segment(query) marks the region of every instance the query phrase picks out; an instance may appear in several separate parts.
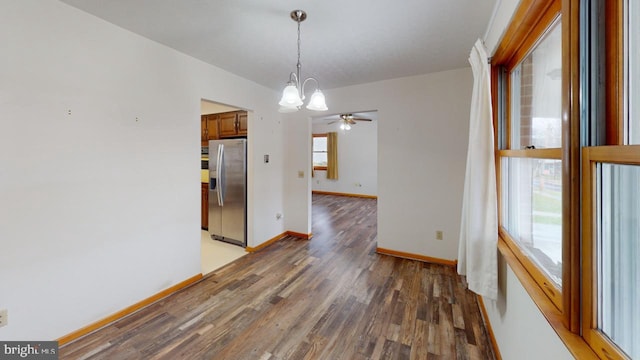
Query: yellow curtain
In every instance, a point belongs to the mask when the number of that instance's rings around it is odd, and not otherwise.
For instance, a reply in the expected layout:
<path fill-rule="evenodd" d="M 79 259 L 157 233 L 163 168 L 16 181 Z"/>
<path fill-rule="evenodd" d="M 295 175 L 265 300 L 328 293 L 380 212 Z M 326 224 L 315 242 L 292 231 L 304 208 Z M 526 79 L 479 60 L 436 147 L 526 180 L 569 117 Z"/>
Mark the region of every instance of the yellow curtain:
<path fill-rule="evenodd" d="M 327 135 L 327 159 L 328 157 L 327 166 L 327 179 L 331 179 L 338 180 L 338 161 L 337 138 L 337 132 L 328 132 Z"/>

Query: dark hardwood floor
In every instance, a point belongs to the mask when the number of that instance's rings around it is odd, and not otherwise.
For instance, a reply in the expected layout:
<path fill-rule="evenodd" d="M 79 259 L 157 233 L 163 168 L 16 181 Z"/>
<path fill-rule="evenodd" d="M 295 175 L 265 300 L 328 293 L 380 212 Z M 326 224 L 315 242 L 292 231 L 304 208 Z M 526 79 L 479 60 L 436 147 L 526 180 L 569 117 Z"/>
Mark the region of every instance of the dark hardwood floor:
<path fill-rule="evenodd" d="M 313 195 L 313 238 L 309 240 L 287 237 L 258 252 L 247 255 L 207 276 L 201 281 L 106 327 L 62 347 L 60 359 L 354 359 L 494 359 L 474 294 L 468 291 L 452 267 L 425 263 L 376 254 L 376 200 L 324 195 Z"/>

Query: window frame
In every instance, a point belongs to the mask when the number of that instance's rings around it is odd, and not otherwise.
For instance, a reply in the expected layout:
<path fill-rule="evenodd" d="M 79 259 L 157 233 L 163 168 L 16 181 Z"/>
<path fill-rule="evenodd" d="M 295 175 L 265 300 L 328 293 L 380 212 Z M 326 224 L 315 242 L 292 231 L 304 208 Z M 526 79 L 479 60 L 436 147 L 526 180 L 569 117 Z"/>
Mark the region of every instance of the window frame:
<path fill-rule="evenodd" d="M 626 23 L 625 12 L 626 0 L 615 0 L 590 3 L 579 0 L 521 0 L 492 59 L 492 100 L 494 119 L 497 176 L 500 180 L 500 156 L 519 150 L 509 150 L 509 140 L 504 136 L 512 133 L 509 124 L 499 120 L 509 116 L 510 107 L 504 69 L 511 68 L 524 57 L 540 35 L 540 27 L 551 8 L 557 9 L 559 3 L 562 20 L 562 88 L 562 145 L 561 152 L 563 179 L 562 211 L 563 237 L 562 309 L 558 308 L 532 274 L 530 269 L 516 254 L 503 233 L 499 233 L 498 249 L 521 283 L 573 356 L 580 359 L 622 359 L 626 358 L 608 338 L 595 329 L 597 305 L 594 300 L 594 261 L 595 253 L 591 237 L 596 226 L 592 204 L 594 167 L 596 162 L 640 164 L 640 145 L 626 145 L 627 108 L 626 47 L 625 29 Z M 498 187 L 498 203 L 501 204 L 501 191 Z"/>
<path fill-rule="evenodd" d="M 562 282 L 562 312 L 550 298 L 543 285 L 536 281 L 529 270 L 517 256 L 499 231 L 498 250 L 541 312 L 574 357 L 582 359 L 598 359 L 597 355 L 589 346 L 581 335 L 581 295 L 580 291 L 581 279 L 580 267 L 581 261 L 581 189 L 580 184 L 581 118 L 581 63 L 580 52 L 581 30 L 581 0 L 521 0 L 506 30 L 491 59 L 492 69 L 492 79 L 491 88 L 494 113 L 495 146 L 497 156 L 500 149 L 508 148 L 508 142 L 503 134 L 511 134 L 510 126 L 499 120 L 509 115 L 510 107 L 504 84 L 508 80 L 503 67 L 512 67 L 523 59 L 551 22 L 550 17 L 560 14 L 562 23 L 562 141 L 561 153 L 562 169 L 562 255 L 563 259 Z M 500 157 L 496 156 L 496 165 L 498 180 L 500 177 Z M 498 187 L 498 203 L 501 204 L 501 193 Z M 502 218 L 501 207 L 498 214 Z"/>
<path fill-rule="evenodd" d="M 327 151 L 315 151 L 314 148 L 313 139 L 315 138 L 319 138 L 324 137 L 326 140 L 329 134 L 325 133 L 320 133 L 318 134 L 312 134 L 312 162 L 313 170 L 318 170 L 325 171 L 327 170 L 327 166 L 317 166 L 313 164 L 313 155 L 316 153 L 323 153 L 327 154 L 327 161 L 328 159 L 328 148 Z"/>
<path fill-rule="evenodd" d="M 596 234 L 597 224 L 597 205 L 595 200 L 597 195 L 596 164 L 601 163 L 640 165 L 640 145 L 630 145 L 627 128 L 630 121 L 627 107 L 629 103 L 627 90 L 629 86 L 627 76 L 628 56 L 626 33 L 627 15 L 625 11 L 627 0 L 608 0 L 604 2 L 605 29 L 605 48 L 604 56 L 605 68 L 605 85 L 602 91 L 605 99 L 605 132 L 604 143 L 596 143 L 582 149 L 582 173 L 583 193 L 582 258 L 583 262 L 582 291 L 582 337 L 600 357 L 606 359 L 624 359 L 628 358 L 618 346 L 598 329 L 597 274 L 597 252 L 595 248 L 597 244 Z"/>
<path fill-rule="evenodd" d="M 585 189 L 583 199 L 583 251 L 582 255 L 583 261 L 582 292 L 583 305 L 582 312 L 582 336 L 602 359 L 626 359 L 627 357 L 608 337 L 598 330 L 597 311 L 597 253 L 596 249 L 597 241 L 596 237 L 597 231 L 597 208 L 595 200 L 597 196 L 596 165 L 600 163 L 605 163 L 635 165 L 640 165 L 640 145 L 616 145 L 612 146 L 596 146 L 583 148 L 582 181 Z"/>
<path fill-rule="evenodd" d="M 499 204 L 501 204 L 502 158 L 534 158 L 556 160 L 564 162 L 562 148 L 536 149 L 511 149 L 512 126 L 511 121 L 511 73 L 537 46 L 551 28 L 561 21 L 563 49 L 563 60 L 565 49 L 564 21 L 562 14 L 561 1 L 557 0 L 536 2 L 539 7 L 535 14 L 528 13 L 526 17 L 534 17 L 536 21 L 521 22 L 522 26 L 516 33 L 512 44 L 498 49 L 492 61 L 493 72 L 505 74 L 501 78 L 501 98 L 504 103 L 500 104 L 503 111 L 494 121 L 499 124 L 499 128 L 504 131 L 504 134 L 497 134 L 496 138 L 502 138 L 504 143 L 496 151 L 496 164 L 498 184 Z M 506 247 L 527 271 L 532 282 L 541 289 L 546 296 L 562 315 L 564 304 L 563 292 L 526 253 L 502 225 L 501 221 L 498 231 L 500 240 L 504 242 Z M 564 75 L 565 70 L 563 61 L 562 93 L 564 93 L 566 79 Z M 563 254 L 563 269 L 562 284 L 564 289 L 565 280 L 564 271 L 566 263 Z M 502 208 L 499 207 L 499 219 L 503 219 Z M 563 179 L 563 204 L 564 202 L 565 183 Z M 563 129 L 563 142 L 566 135 Z M 491 96 L 496 100 L 500 96 Z M 563 170 L 562 179 L 566 176 Z M 562 244 L 565 242 L 563 233 Z M 519 37 L 519 41 L 514 40 Z M 563 228 L 565 222 L 563 218 Z"/>

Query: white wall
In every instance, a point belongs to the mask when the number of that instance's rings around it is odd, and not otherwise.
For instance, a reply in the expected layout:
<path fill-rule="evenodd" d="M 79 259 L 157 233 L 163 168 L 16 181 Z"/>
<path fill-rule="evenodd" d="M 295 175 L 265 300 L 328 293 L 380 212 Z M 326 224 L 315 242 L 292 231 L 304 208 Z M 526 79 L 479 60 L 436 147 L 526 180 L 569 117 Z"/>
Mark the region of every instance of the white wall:
<path fill-rule="evenodd" d="M 285 163 L 284 198 L 285 205 L 284 218 L 284 223 L 287 230 L 303 234 L 312 234 L 311 211 L 311 166 L 310 162 L 311 156 L 311 120 L 308 110 L 303 110 L 297 113 L 283 115 L 284 132 L 286 141 Z"/>
<path fill-rule="evenodd" d="M 377 196 L 377 119 L 370 122 L 358 121 L 349 131 L 339 130 L 339 124 L 315 123 L 311 126 L 314 134 L 320 133 L 337 132 L 338 136 L 338 180 L 326 179 L 326 170 L 316 170 L 312 183 L 312 190 Z"/>
<path fill-rule="evenodd" d="M 283 132 L 275 104 L 279 94 L 133 34 L 55 0 L 2 1 L 0 12 L 0 41 L 3 49 L 0 58 L 0 243 L 0 308 L 8 309 L 9 325 L 0 329 L 1 340 L 54 339 L 100 319 L 186 279 L 200 273 L 200 98 L 252 110 L 249 117 L 249 246 L 254 246 L 284 231 L 283 224 L 269 215 L 283 208 Z M 269 152 L 275 161 L 262 165 L 261 156 Z"/>
<path fill-rule="evenodd" d="M 203 100 L 202 102 L 201 100 L 201 114 L 203 115 L 207 114 L 211 114 L 242 110 L 235 107 L 228 106 L 226 105 Z"/>
<path fill-rule="evenodd" d="M 505 31 L 516 9 L 519 4 L 520 0 L 498 0 L 495 5 L 491 21 L 486 30 L 484 40 L 489 54 L 494 54 L 495 50 L 502 39 Z"/>
<path fill-rule="evenodd" d="M 497 341 L 503 359 L 573 359 L 573 357 L 544 317 L 509 266 L 505 262 L 500 256 L 499 275 L 499 296 L 497 302 L 484 297 L 487 313 Z M 514 12 L 519 4 L 519 0 L 500 0 L 494 12 L 494 18 L 486 32 L 485 43 L 490 54 L 494 53 L 501 40 Z"/>
<path fill-rule="evenodd" d="M 378 109 L 378 247 L 445 259 L 456 259 L 457 251 L 468 134 L 469 109 L 472 85 L 472 76 L 470 67 L 456 70 L 378 82 L 326 91 L 327 104 L 332 113 L 348 112 L 354 109 Z M 292 174 L 301 166 L 309 166 L 310 156 L 307 152 L 297 163 L 285 165 L 287 174 Z M 311 188 L 291 190 L 297 192 L 286 196 L 302 196 Z M 435 230 L 444 230 L 444 241 L 435 240 Z M 293 114 L 293 118 L 302 119 L 306 114 Z M 303 148 L 295 148 L 290 151 L 301 152 Z M 292 137 L 305 136 L 301 131 Z"/>
<path fill-rule="evenodd" d="M 493 331 L 503 359 L 520 359 L 525 360 L 552 359 L 557 360 L 568 359 L 574 359 L 564 344 L 550 326 L 509 266 L 505 262 L 504 258 L 500 255 L 499 262 L 499 299 L 495 301 L 483 298 Z"/>

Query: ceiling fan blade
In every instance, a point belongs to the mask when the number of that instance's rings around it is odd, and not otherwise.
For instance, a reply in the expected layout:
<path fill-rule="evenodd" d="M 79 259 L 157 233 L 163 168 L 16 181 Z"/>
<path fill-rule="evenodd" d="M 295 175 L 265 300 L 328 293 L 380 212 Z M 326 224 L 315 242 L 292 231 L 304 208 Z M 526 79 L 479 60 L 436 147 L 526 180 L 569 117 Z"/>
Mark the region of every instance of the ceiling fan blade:
<path fill-rule="evenodd" d="M 326 124 L 328 124 L 328 125 L 336 123 L 338 120 L 333 120 L 335 121 L 332 121 Z"/>
<path fill-rule="evenodd" d="M 364 118 L 357 118 L 353 117 L 355 118 L 351 118 L 352 120 L 359 121 L 372 121 L 372 119 Z"/>
<path fill-rule="evenodd" d="M 353 120 L 355 119 L 347 118 L 349 119 L 344 120 L 351 125 L 355 125 L 357 123 Z"/>

